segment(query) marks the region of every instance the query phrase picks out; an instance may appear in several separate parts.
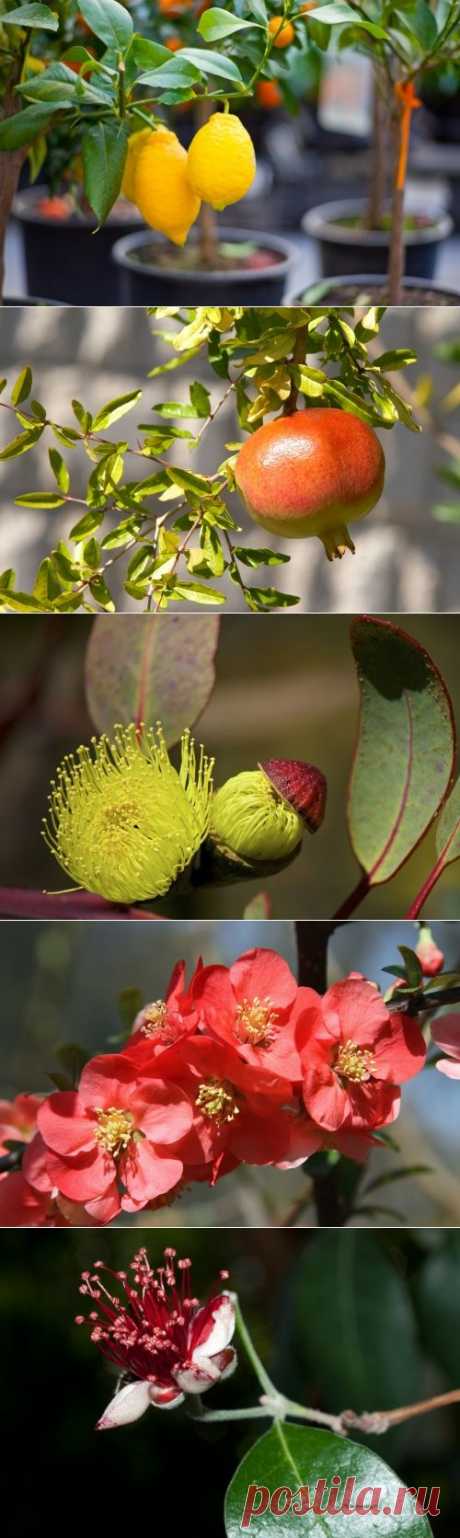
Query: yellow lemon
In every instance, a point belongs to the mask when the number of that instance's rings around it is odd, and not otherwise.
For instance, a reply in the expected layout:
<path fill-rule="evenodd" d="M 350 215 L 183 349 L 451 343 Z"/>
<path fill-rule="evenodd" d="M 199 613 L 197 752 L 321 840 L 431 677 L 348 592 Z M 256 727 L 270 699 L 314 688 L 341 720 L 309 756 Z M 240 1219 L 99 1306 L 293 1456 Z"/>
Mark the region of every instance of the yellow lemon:
<path fill-rule="evenodd" d="M 200 210 L 200 199 L 188 181 L 186 152 L 173 132 L 161 126 L 140 149 L 134 168 L 134 200 L 147 224 L 166 235 L 174 243 L 182 246 Z"/>
<path fill-rule="evenodd" d="M 194 191 L 214 208 L 220 210 L 243 197 L 249 189 L 255 177 L 256 163 L 254 148 L 249 134 L 237 116 L 229 113 L 214 113 L 194 136 L 188 151 L 188 176 Z"/>
<path fill-rule="evenodd" d="M 153 136 L 154 131 L 146 127 L 134 133 L 129 137 L 121 190 L 122 195 L 130 201 L 134 201 L 134 171 L 140 151 L 143 147 Z"/>

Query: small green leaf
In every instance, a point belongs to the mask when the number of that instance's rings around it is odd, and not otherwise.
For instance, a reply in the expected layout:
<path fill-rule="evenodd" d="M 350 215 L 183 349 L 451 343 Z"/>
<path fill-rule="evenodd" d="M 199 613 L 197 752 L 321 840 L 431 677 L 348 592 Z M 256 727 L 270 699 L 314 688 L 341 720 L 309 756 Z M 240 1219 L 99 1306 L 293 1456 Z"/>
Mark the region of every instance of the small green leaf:
<path fill-rule="evenodd" d="M 115 609 L 115 605 L 110 592 L 106 583 L 102 576 L 96 576 L 89 584 L 91 594 L 102 608 L 109 613 L 113 613 Z"/>
<path fill-rule="evenodd" d="M 240 562 L 248 567 L 255 568 L 261 565 L 266 565 L 271 566 L 288 563 L 290 559 L 288 555 L 277 553 L 269 548 L 258 548 L 234 546 L 233 551 L 234 557 Z"/>
<path fill-rule="evenodd" d="M 361 716 L 350 789 L 349 826 L 353 850 L 371 885 L 390 879 L 420 842 L 443 803 L 451 781 L 455 749 L 455 736 L 451 700 L 442 678 L 428 653 L 415 639 L 388 621 L 364 616 L 352 623 L 351 638 L 361 695 Z"/>
<path fill-rule="evenodd" d="M 19 405 L 29 397 L 32 386 L 32 370 L 27 366 L 20 373 L 11 392 L 11 401 L 14 406 Z"/>
<path fill-rule="evenodd" d="M 124 395 L 113 399 L 105 404 L 94 417 L 92 426 L 94 431 L 98 431 L 105 430 L 131 410 L 132 406 L 140 400 L 142 396 L 142 389 L 136 389 Z"/>
<path fill-rule="evenodd" d="M 190 388 L 190 397 L 191 405 L 199 418 L 205 419 L 209 417 L 211 410 L 211 401 L 209 392 L 199 381 L 195 381 Z"/>
<path fill-rule="evenodd" d="M 114 49 L 117 53 L 125 51 L 129 45 L 133 34 L 133 21 L 125 6 L 114 0 L 80 0 L 79 9 L 81 14 L 95 36 L 105 43 L 108 48 Z"/>
<path fill-rule="evenodd" d="M 260 25 L 254 21 L 245 21 L 223 9 L 212 7 L 204 12 L 200 19 L 197 30 L 205 41 L 211 42 L 220 40 L 238 31 Z"/>
<path fill-rule="evenodd" d="M 18 26 L 22 28 L 36 28 L 47 31 L 56 32 L 59 26 L 59 18 L 55 11 L 46 5 L 38 3 L 31 3 L 22 5 L 6 13 L 2 13 L 2 24 Z"/>
<path fill-rule="evenodd" d="M 100 224 L 105 221 L 120 191 L 124 168 L 129 129 L 126 124 L 121 124 L 116 121 L 101 121 L 85 131 L 82 142 L 82 155 L 84 171 L 84 187 L 89 202 Z"/>
<path fill-rule="evenodd" d="M 67 467 L 62 457 L 58 451 L 51 447 L 48 452 L 49 462 L 54 476 L 59 488 L 63 493 L 67 494 L 70 486 L 70 475 Z"/>
<path fill-rule="evenodd" d="M 6 460 L 19 457 L 24 453 L 32 449 L 42 435 L 43 430 L 42 426 L 25 431 L 21 434 L 16 436 L 0 453 L 0 460 Z"/>
<path fill-rule="evenodd" d="M 64 504 L 65 499 L 56 493 L 49 492 L 24 494 L 20 497 L 15 499 L 15 505 L 32 508 L 49 509 L 54 509 L 60 507 Z"/>

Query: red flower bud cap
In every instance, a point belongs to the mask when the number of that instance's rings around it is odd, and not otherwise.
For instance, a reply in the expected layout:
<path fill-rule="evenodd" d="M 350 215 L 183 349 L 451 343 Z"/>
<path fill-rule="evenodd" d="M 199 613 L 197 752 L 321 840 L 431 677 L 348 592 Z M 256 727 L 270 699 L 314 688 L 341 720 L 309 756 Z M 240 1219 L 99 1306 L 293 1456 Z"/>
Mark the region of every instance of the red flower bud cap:
<path fill-rule="evenodd" d="M 296 812 L 311 833 L 316 833 L 324 819 L 327 796 L 327 782 L 325 777 L 317 767 L 306 762 L 297 760 L 270 759 L 259 765 L 278 793 Z"/>

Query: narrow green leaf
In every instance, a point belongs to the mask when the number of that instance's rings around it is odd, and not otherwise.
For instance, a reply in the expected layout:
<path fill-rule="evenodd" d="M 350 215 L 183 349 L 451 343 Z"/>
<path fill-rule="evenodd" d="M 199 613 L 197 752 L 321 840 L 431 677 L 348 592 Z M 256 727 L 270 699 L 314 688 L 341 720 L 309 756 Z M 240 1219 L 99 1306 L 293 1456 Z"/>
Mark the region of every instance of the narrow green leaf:
<path fill-rule="evenodd" d="M 451 781 L 455 750 L 455 733 L 451 702 L 445 684 L 429 654 L 415 639 L 388 621 L 365 616 L 353 622 L 351 629 L 352 648 L 357 667 L 361 696 L 361 714 L 349 795 L 349 830 L 354 853 L 372 885 L 390 879 L 410 855 L 428 829 L 443 802 Z"/>
<path fill-rule="evenodd" d="M 8 460 L 14 458 L 19 457 L 24 453 L 32 449 L 41 436 L 43 430 L 42 426 L 25 431 L 21 434 L 16 436 L 0 453 L 0 460 Z"/>
<path fill-rule="evenodd" d="M 91 594 L 102 608 L 109 613 L 113 613 L 115 609 L 115 605 L 108 587 L 102 576 L 96 576 L 91 581 L 89 585 Z"/>
<path fill-rule="evenodd" d="M 96 415 L 93 420 L 93 430 L 98 431 L 105 430 L 115 422 L 128 413 L 134 404 L 142 398 L 142 389 L 136 389 L 124 395 L 113 399 L 105 404 Z"/>
<path fill-rule="evenodd" d="M 26 366 L 20 373 L 11 392 L 11 401 L 14 406 L 19 405 L 29 397 L 32 386 L 32 372 L 29 366 Z"/>
<path fill-rule="evenodd" d="M 402 1481 L 374 1451 L 326 1431 L 278 1422 L 252 1446 L 241 1462 L 230 1484 L 225 1501 L 225 1531 L 228 1538 L 241 1538 L 241 1532 L 248 1527 L 255 1538 L 291 1538 L 301 1513 L 301 1531 L 308 1535 L 321 1534 L 321 1538 L 342 1538 L 347 1525 L 346 1518 L 339 1509 L 331 1513 L 323 1512 L 319 1518 L 313 1507 L 314 1493 L 318 1481 L 325 1480 L 327 1489 L 336 1488 L 332 1483 L 335 1476 L 340 1476 L 340 1488 L 343 1496 L 346 1479 L 354 1482 L 358 1516 L 351 1520 L 351 1528 L 366 1538 L 372 1538 L 380 1530 L 391 1538 L 430 1538 L 430 1528 L 426 1517 L 417 1515 L 414 1495 L 406 1495 L 402 1514 L 394 1516 Z M 372 1510 L 371 1500 L 382 1502 L 377 1509 L 389 1513 L 378 1518 Z M 268 1501 L 253 1493 L 261 1487 L 267 1491 Z M 249 1524 L 248 1517 L 252 1505 L 253 1514 Z"/>
<path fill-rule="evenodd" d="M 20 497 L 15 499 L 15 505 L 32 508 L 49 509 L 55 509 L 64 505 L 65 499 L 57 493 L 47 492 L 32 493 L 24 494 Z"/>
<path fill-rule="evenodd" d="M 66 494 L 68 493 L 70 485 L 70 475 L 67 467 L 62 457 L 58 451 L 51 447 L 48 452 L 49 462 L 54 476 L 60 490 Z"/>
<path fill-rule="evenodd" d="M 288 563 L 290 559 L 288 555 L 277 553 L 269 548 L 258 548 L 234 546 L 233 550 L 233 554 L 236 559 L 243 564 L 251 568 L 256 568 L 261 565 L 266 565 L 271 566 Z"/>
<path fill-rule="evenodd" d="M 89 712 L 98 731 L 110 734 L 116 723 L 128 724 L 132 721 L 142 721 L 149 726 L 161 719 L 168 747 L 176 742 L 186 727 L 191 727 L 204 710 L 213 688 L 215 675 L 215 656 L 219 633 L 219 618 L 178 615 L 168 617 L 152 614 L 141 617 L 125 614 L 121 627 L 118 618 L 95 620 L 86 657 L 86 693 Z"/>

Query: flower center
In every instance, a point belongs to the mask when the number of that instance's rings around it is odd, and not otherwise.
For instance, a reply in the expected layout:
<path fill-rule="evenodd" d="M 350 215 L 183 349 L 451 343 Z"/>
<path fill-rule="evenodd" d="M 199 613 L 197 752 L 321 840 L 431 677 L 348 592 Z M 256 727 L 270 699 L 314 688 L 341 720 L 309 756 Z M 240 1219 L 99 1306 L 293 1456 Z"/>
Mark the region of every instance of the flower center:
<path fill-rule="evenodd" d="M 144 1009 L 141 1030 L 144 1035 L 149 1038 L 154 1036 L 166 1026 L 167 1022 L 167 1006 L 165 1002 L 161 1000 L 156 1000 L 150 1004 Z"/>
<path fill-rule="evenodd" d="M 254 1046 L 264 1046 L 269 1045 L 273 1038 L 273 1032 L 277 1022 L 277 1012 L 273 1009 L 270 998 L 260 999 L 257 995 L 252 999 L 245 999 L 238 1005 L 236 1013 L 237 1025 L 237 1034 L 242 1041 L 247 1042 Z"/>
<path fill-rule="evenodd" d="M 353 1082 L 360 1083 L 369 1079 L 375 1070 L 375 1057 L 371 1051 L 359 1047 L 352 1041 L 345 1041 L 339 1049 L 335 1061 L 335 1070 L 338 1075 Z"/>
<path fill-rule="evenodd" d="M 134 1132 L 134 1119 L 130 1113 L 112 1106 L 107 1109 L 95 1108 L 97 1123 L 94 1136 L 104 1150 L 116 1158 L 128 1147 Z"/>
<path fill-rule="evenodd" d="M 138 818 L 138 808 L 134 802 L 130 801 L 126 801 L 104 808 L 103 817 L 104 824 L 107 829 L 119 829 L 128 830 L 135 826 Z"/>
<path fill-rule="evenodd" d="M 236 1102 L 236 1098 L 231 1085 L 214 1077 L 200 1083 L 195 1103 L 198 1109 L 207 1117 L 215 1121 L 220 1125 L 230 1124 L 239 1114 L 239 1108 Z"/>

